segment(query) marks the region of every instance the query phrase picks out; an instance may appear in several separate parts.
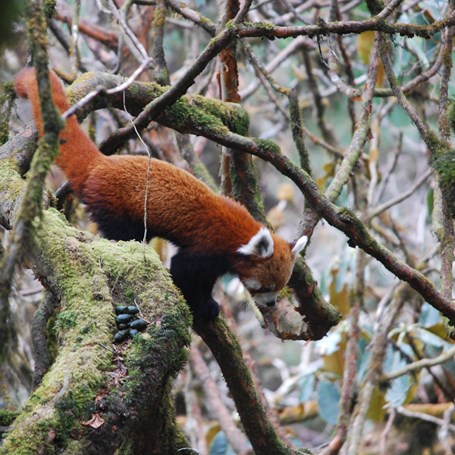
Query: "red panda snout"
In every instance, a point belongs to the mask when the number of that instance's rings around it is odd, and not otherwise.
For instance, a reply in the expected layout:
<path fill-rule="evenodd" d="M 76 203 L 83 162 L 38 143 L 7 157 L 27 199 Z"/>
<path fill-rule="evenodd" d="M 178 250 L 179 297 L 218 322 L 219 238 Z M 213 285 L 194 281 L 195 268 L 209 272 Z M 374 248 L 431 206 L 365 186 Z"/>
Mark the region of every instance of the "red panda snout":
<path fill-rule="evenodd" d="M 272 306 L 276 303 L 276 299 L 279 293 L 275 290 L 275 284 L 271 284 L 268 288 L 261 283 L 257 280 L 253 278 L 246 278 L 242 281 L 245 287 L 252 296 L 256 303 L 263 305 Z"/>
<path fill-rule="evenodd" d="M 270 306 L 268 307 L 273 306 L 275 305 L 278 294 L 275 292 L 267 292 L 263 293 L 253 294 L 253 298 L 256 303 L 256 304 Z"/>

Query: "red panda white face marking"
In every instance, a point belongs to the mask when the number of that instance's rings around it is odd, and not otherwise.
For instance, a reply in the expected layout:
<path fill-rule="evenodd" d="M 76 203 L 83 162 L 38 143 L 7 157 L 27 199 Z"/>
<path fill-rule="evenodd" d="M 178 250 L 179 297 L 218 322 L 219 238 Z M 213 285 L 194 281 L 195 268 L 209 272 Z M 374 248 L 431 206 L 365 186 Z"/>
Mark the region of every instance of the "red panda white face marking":
<path fill-rule="evenodd" d="M 302 236 L 297 240 L 292 248 L 291 252 L 296 256 L 299 253 L 306 247 L 308 241 L 308 237 L 306 236 Z"/>
<path fill-rule="evenodd" d="M 274 249 L 274 242 L 271 234 L 269 230 L 262 226 L 257 233 L 252 237 L 248 243 L 238 248 L 237 252 L 244 255 L 253 255 L 265 258 L 273 255 Z"/>

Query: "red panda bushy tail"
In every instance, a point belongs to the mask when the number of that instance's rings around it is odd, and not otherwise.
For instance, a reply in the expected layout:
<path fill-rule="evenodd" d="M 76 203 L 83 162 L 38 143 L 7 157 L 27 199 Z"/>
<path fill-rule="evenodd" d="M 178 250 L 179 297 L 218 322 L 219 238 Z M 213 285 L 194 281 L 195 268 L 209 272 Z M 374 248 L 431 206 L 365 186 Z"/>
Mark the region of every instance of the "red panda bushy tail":
<path fill-rule="evenodd" d="M 60 150 L 56 162 L 59 167 L 64 171 L 69 181 L 73 191 L 80 194 L 86 180 L 91 170 L 95 166 L 105 158 L 82 129 L 78 123 L 75 115 L 73 115 L 66 120 L 64 129 L 60 132 Z M 36 124 L 40 137 L 43 133 L 38 87 L 34 68 L 24 68 L 17 76 L 15 80 L 15 92 L 21 97 L 30 99 Z M 66 111 L 70 107 L 62 84 L 54 72 L 50 71 L 49 76 L 51 84 L 51 91 L 53 100 L 55 104 L 62 113 Z"/>

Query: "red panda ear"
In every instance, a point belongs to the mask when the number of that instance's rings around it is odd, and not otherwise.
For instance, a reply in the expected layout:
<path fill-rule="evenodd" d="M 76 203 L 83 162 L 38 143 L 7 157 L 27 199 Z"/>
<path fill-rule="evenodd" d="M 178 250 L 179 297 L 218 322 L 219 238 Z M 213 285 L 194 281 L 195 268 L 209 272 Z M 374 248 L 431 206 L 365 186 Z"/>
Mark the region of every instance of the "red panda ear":
<path fill-rule="evenodd" d="M 302 251 L 306 246 L 308 241 L 308 237 L 306 236 L 302 236 L 292 245 L 291 246 L 291 253 L 294 255 L 296 255 Z"/>
<path fill-rule="evenodd" d="M 244 255 L 251 256 L 251 255 L 260 257 L 265 258 L 272 256 L 274 251 L 274 244 L 273 239 L 269 230 L 262 226 L 259 231 L 250 239 L 248 243 L 238 248 L 237 252 Z"/>

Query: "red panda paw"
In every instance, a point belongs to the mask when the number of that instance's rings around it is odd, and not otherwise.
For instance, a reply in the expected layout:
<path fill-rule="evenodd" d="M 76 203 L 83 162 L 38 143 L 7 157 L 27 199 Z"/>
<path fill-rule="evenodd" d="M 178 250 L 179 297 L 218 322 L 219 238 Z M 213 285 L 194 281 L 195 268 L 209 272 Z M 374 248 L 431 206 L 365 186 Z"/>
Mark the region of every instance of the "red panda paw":
<path fill-rule="evenodd" d="M 194 318 L 198 320 L 209 321 L 214 321 L 218 316 L 220 312 L 220 308 L 218 303 L 211 297 L 207 301 L 202 304 L 202 301 L 199 305 L 195 305 L 194 302 L 189 301 Z"/>
<path fill-rule="evenodd" d="M 211 297 L 208 301 L 205 309 L 206 311 L 205 319 L 209 320 L 210 321 L 214 321 L 218 316 L 220 312 L 220 308 L 218 303 Z"/>

